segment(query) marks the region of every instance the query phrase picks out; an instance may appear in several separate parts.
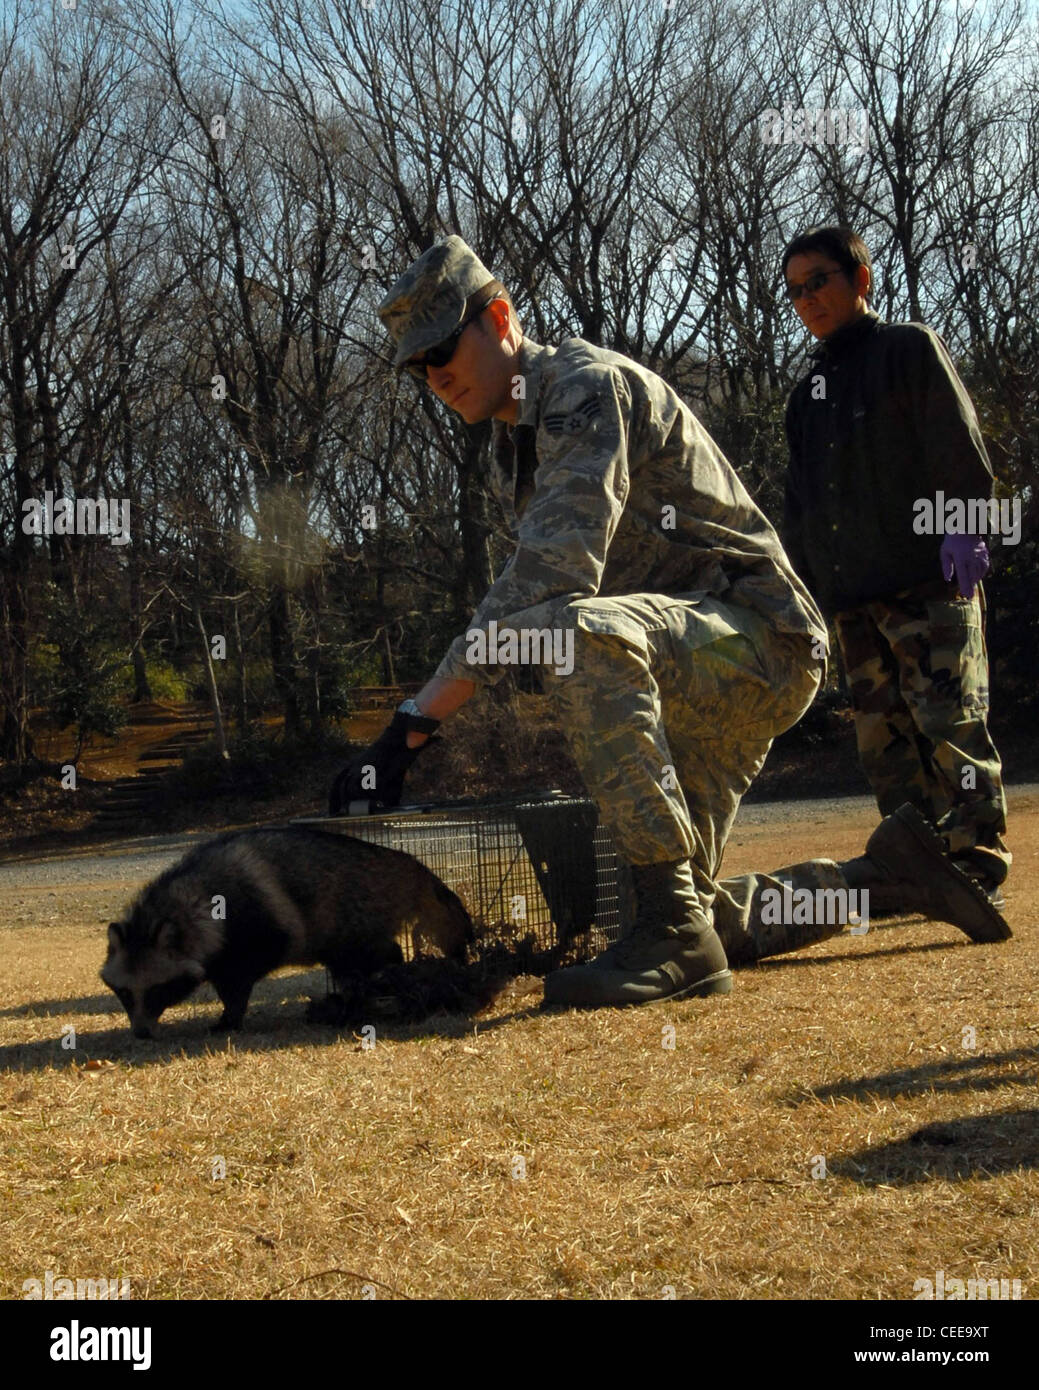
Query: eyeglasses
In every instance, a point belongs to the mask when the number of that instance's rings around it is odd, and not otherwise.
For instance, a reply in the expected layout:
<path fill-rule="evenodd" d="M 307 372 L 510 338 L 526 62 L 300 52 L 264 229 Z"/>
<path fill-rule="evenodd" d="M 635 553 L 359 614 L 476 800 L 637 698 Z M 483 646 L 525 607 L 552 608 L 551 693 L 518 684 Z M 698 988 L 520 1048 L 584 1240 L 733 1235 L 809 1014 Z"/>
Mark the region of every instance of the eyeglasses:
<path fill-rule="evenodd" d="M 786 295 L 791 302 L 796 302 L 806 293 L 813 294 L 823 287 L 827 280 L 835 275 L 844 273 L 840 268 L 826 272 L 814 272 L 802 285 L 794 285 L 788 284 L 786 288 Z"/>
<path fill-rule="evenodd" d="M 427 380 L 427 367 L 440 368 L 447 365 L 456 351 L 460 338 L 467 327 L 492 301 L 488 300 L 469 311 L 451 335 L 426 351 L 422 357 L 409 359 L 404 365 L 410 374 L 424 384 Z"/>

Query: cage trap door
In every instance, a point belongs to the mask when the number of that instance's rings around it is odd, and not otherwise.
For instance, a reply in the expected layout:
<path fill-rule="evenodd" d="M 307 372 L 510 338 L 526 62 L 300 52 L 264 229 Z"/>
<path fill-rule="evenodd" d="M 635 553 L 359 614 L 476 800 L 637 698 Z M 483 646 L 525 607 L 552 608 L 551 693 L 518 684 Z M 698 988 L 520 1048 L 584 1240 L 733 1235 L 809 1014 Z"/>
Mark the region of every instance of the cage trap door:
<path fill-rule="evenodd" d="M 595 922 L 597 905 L 597 887 L 595 833 L 598 823 L 598 809 L 590 802 L 556 804 L 545 802 L 516 805 L 513 812 L 515 822 L 556 928 L 560 944 L 567 944 L 573 937 L 587 932 Z"/>

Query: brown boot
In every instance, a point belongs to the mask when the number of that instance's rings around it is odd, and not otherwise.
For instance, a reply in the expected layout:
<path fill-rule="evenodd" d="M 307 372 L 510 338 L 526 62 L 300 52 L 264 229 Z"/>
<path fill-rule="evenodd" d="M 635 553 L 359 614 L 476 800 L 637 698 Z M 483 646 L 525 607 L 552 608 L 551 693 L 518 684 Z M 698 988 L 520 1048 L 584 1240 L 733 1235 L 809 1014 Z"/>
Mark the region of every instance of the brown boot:
<path fill-rule="evenodd" d="M 631 866 L 638 912 L 633 930 L 590 962 L 550 974 L 545 980 L 545 1003 L 577 1006 L 628 1005 L 684 996 L 731 992 L 732 980 L 723 946 L 708 916 L 701 910 L 688 860 L 644 866 Z"/>
<path fill-rule="evenodd" d="M 866 844 L 866 858 L 877 868 L 876 880 L 851 884 L 869 889 L 871 914 L 890 911 L 918 912 L 929 918 L 958 925 L 974 942 L 992 942 L 1010 939 L 1012 931 L 981 886 L 957 867 L 946 853 L 942 838 L 915 807 L 908 803 L 883 819 Z M 863 877 L 862 858 L 843 867 L 846 872 L 856 866 L 848 880 Z"/>

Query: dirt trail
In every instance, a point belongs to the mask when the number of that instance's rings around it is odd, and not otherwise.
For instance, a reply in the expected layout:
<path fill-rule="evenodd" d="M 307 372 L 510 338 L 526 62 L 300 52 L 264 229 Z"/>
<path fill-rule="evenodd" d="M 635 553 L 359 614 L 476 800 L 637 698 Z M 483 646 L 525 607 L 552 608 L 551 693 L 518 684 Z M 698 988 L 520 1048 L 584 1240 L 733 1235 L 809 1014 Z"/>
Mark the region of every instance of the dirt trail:
<path fill-rule="evenodd" d="M 0 926 L 73 919 L 90 920 L 105 902 L 115 907 L 207 835 L 200 832 L 127 839 L 105 847 L 47 857 L 20 858 L 0 865 Z M 724 864 L 724 873 L 734 875 L 757 869 L 772 869 L 813 857 L 848 858 L 861 853 L 867 837 L 877 820 L 874 804 L 867 796 L 850 798 L 760 803 L 742 807 L 731 835 Z M 1007 918 L 1014 930 L 1037 924 L 1039 895 L 1039 784 L 1028 784 L 1009 789 L 1010 843 L 1016 857 L 1007 893 Z"/>

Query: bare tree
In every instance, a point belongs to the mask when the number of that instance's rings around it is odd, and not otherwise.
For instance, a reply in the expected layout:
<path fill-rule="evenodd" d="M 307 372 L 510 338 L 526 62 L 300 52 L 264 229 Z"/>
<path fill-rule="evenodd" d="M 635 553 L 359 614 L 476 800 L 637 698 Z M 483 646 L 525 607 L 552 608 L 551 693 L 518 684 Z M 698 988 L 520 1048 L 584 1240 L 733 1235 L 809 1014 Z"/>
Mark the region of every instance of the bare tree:
<path fill-rule="evenodd" d="M 21 503 L 47 489 L 58 490 L 64 445 L 62 416 L 73 379 L 68 357 L 71 344 L 90 338 L 99 312 L 77 302 L 74 289 L 99 256 L 159 159 L 161 121 L 138 61 L 119 44 L 113 27 L 104 20 L 82 19 L 56 7 L 43 17 L 16 0 L 0 26 L 0 289 L 4 308 L 0 360 L 0 380 L 12 450 L 13 527 L 3 542 L 0 572 L 4 618 L 2 697 L 4 708 L 0 752 L 19 762 L 29 755 L 27 668 L 34 623 L 30 579 L 35 551 L 33 539 L 21 525 Z M 87 455 L 97 458 L 86 420 L 68 426 Z M 51 556 L 60 570 L 62 551 L 54 545 Z"/>

